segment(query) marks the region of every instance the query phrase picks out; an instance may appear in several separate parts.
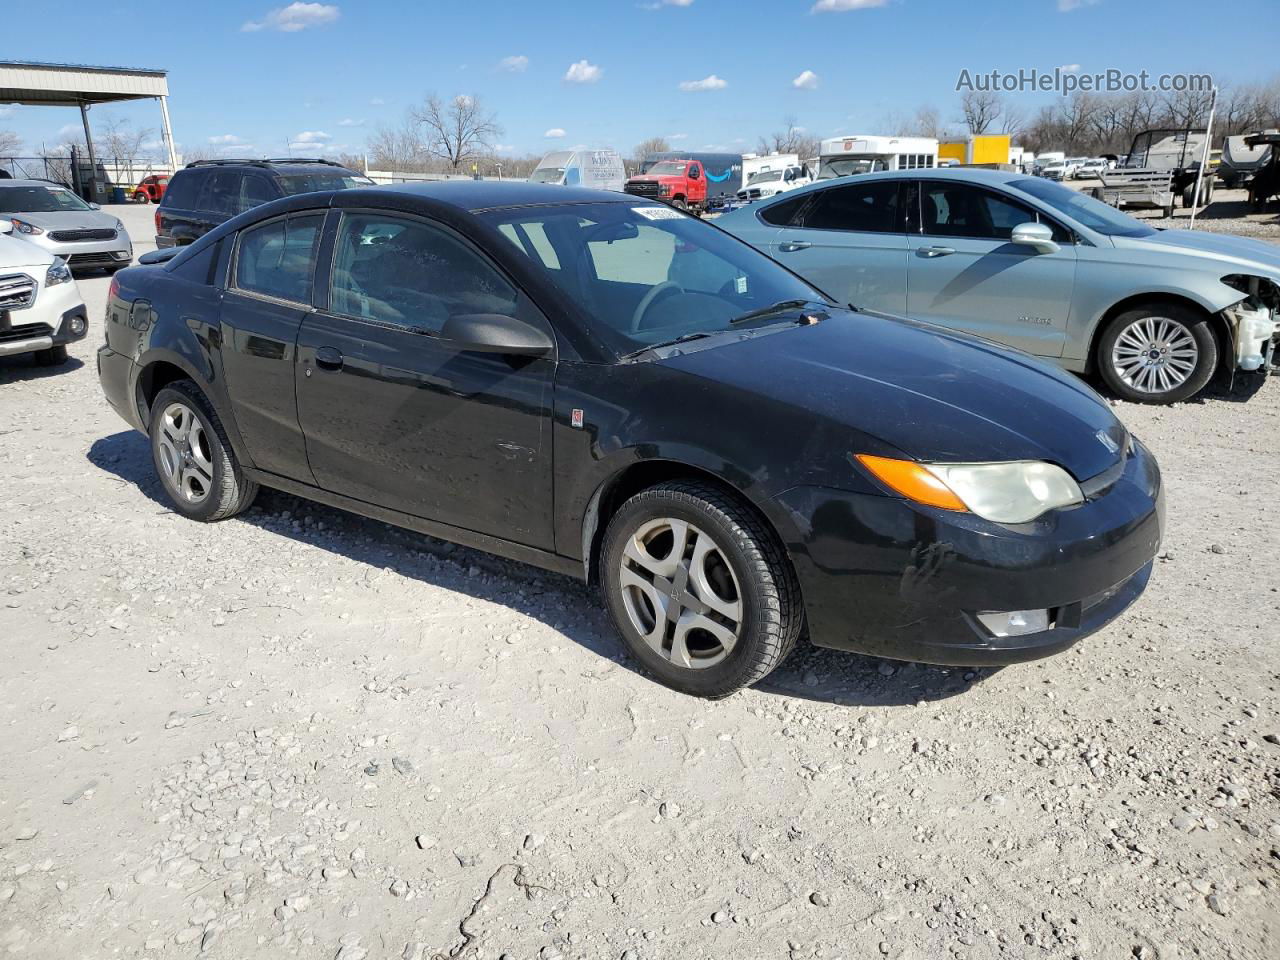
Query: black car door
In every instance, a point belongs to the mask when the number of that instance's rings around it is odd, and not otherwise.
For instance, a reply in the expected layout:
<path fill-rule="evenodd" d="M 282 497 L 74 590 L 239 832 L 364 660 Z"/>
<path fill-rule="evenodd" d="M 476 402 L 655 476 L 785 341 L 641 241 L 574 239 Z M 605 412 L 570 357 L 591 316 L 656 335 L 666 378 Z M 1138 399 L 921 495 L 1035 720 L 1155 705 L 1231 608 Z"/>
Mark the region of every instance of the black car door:
<path fill-rule="evenodd" d="M 326 306 L 306 318 L 299 337 L 298 403 L 310 461 L 317 483 L 325 489 L 414 515 L 545 549 L 552 548 L 552 487 L 550 419 L 555 360 L 469 351 L 437 336 L 448 316 L 463 314 L 511 314 L 551 330 L 530 302 L 482 253 L 444 225 L 391 212 L 349 210 L 335 218 Z"/>
<path fill-rule="evenodd" d="M 311 309 L 313 274 L 324 217 L 323 212 L 305 211 L 275 218 L 242 230 L 237 236 L 221 311 L 223 367 L 235 419 L 252 460 L 259 469 L 313 484 L 298 416 L 294 370 L 299 328 Z"/>

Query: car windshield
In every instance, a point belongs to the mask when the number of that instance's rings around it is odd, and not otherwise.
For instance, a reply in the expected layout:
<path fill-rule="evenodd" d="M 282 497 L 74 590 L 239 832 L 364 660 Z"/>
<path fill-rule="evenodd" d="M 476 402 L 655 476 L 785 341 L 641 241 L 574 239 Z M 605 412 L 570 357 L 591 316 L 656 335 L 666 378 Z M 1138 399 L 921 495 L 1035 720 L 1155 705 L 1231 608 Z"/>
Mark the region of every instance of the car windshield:
<path fill-rule="evenodd" d="M 847 157 L 849 158 L 823 159 L 820 166 L 820 177 L 826 179 L 854 175 L 886 169 L 882 162 L 872 158 L 865 158 Z"/>
<path fill-rule="evenodd" d="M 763 171 L 752 176 L 749 182 L 751 184 L 757 184 L 766 182 L 779 181 L 782 179 L 782 171 L 778 170 L 772 171 Z"/>
<path fill-rule="evenodd" d="M 659 162 L 645 172 L 650 175 L 683 175 L 685 171 L 685 166 L 683 163 L 667 161 L 669 162 Z"/>
<path fill-rule="evenodd" d="M 11 187 L 0 187 L 0 213 L 45 213 L 88 210 L 93 209 L 69 189 L 55 186 L 15 186 Z"/>
<path fill-rule="evenodd" d="M 563 179 L 565 171 L 565 167 L 539 167 L 532 172 L 529 177 L 529 181 L 535 183 L 558 183 Z"/>
<path fill-rule="evenodd" d="M 1055 210 L 1075 220 L 1084 226 L 1106 236 L 1137 238 L 1153 236 L 1157 231 L 1147 225 L 1088 195 L 1040 178 L 1028 178 L 1012 181 L 1009 185 L 1047 204 Z"/>
<path fill-rule="evenodd" d="M 534 262 L 547 278 L 591 318 L 594 332 L 620 356 L 680 338 L 755 327 L 778 322 L 778 314 L 766 313 L 745 321 L 742 315 L 788 301 L 829 303 L 821 293 L 750 246 L 697 219 L 658 204 L 598 203 L 501 209 L 480 215 Z"/>
<path fill-rule="evenodd" d="M 327 172 L 325 173 L 289 174 L 280 176 L 280 183 L 285 194 L 290 195 L 329 190 L 349 189 L 358 186 L 367 181 L 350 173 Z"/>

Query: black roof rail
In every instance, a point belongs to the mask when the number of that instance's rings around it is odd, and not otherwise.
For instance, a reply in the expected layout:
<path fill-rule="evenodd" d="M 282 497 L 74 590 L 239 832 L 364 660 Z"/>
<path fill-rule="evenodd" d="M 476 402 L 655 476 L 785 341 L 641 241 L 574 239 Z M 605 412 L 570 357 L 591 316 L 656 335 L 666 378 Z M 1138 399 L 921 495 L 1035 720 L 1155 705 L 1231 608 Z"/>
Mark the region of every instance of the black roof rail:
<path fill-rule="evenodd" d="M 273 165 L 302 164 L 320 164 L 347 169 L 343 164 L 324 158 L 283 157 L 285 158 L 221 158 L 192 161 L 186 164 L 188 168 L 192 167 L 214 165 L 250 165 L 267 168 Z"/>
<path fill-rule="evenodd" d="M 343 164 L 324 158 L 283 157 L 285 158 L 270 158 L 264 161 L 268 163 L 291 164 L 300 164 L 317 163 L 346 169 Z"/>

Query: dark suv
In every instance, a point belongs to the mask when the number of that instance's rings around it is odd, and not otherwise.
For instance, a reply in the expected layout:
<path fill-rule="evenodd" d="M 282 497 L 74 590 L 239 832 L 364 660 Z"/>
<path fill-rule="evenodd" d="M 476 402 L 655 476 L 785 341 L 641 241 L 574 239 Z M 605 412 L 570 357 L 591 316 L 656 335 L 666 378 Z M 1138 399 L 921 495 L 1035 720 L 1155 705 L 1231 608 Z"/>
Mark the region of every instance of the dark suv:
<path fill-rule="evenodd" d="M 324 190 L 342 189 L 371 184 L 370 180 L 333 161 L 320 159 L 283 158 L 261 160 L 233 159 L 192 162 L 173 176 L 155 213 L 156 245 L 160 248 L 186 245 L 238 214 L 266 202 L 286 196 Z"/>

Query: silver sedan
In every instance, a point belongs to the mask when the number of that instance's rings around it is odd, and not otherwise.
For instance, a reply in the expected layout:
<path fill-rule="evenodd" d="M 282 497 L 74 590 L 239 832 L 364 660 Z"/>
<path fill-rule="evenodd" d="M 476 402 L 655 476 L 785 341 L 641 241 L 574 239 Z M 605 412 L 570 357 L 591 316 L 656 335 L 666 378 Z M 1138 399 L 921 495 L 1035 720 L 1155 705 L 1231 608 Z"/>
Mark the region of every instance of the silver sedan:
<path fill-rule="evenodd" d="M 1171 403 L 1194 397 L 1218 372 L 1280 370 L 1280 248 L 1256 239 L 1154 228 L 1090 197 L 1043 178 L 983 170 L 934 170 L 867 174 L 822 182 L 727 214 L 716 223 L 775 258 L 841 301 L 974 334 L 1051 360 L 1074 372 L 1096 371 L 1115 394 L 1138 402 Z"/>

